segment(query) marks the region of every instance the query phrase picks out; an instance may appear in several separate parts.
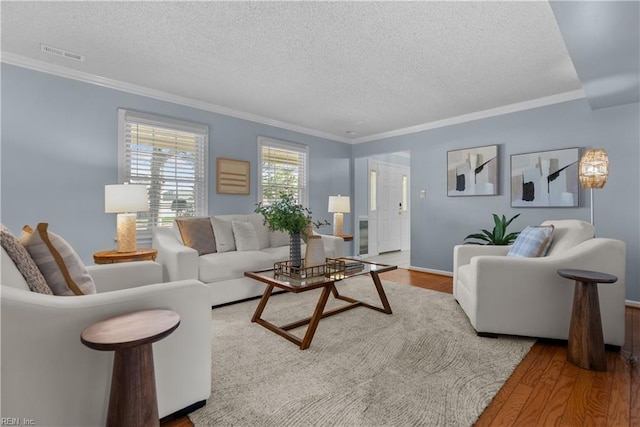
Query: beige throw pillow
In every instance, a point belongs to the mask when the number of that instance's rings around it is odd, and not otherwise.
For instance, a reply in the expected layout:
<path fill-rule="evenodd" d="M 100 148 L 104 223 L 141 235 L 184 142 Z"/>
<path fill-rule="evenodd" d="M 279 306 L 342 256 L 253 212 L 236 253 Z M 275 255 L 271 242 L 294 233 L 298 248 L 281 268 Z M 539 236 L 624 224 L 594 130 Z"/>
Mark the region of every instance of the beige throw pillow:
<path fill-rule="evenodd" d="M 260 250 L 260 246 L 256 231 L 252 223 L 233 220 L 232 223 L 232 227 L 237 251 L 256 251 Z"/>
<path fill-rule="evenodd" d="M 216 252 L 216 243 L 211 221 L 209 217 L 180 217 L 175 220 L 180 232 L 181 237 L 184 245 L 193 249 L 197 250 L 199 255 L 203 255 Z"/>
<path fill-rule="evenodd" d="M 48 223 L 39 223 L 34 231 L 30 226 L 23 227 L 24 233 L 19 240 L 32 257 L 54 294 L 64 296 L 96 294 L 95 284 L 80 258 L 70 245 L 61 237 L 53 233 L 48 232 Z"/>
<path fill-rule="evenodd" d="M 38 267 L 26 249 L 22 246 L 17 238 L 7 229 L 2 225 L 0 225 L 0 237 L 1 245 L 20 273 L 24 278 L 28 286 L 31 291 L 44 294 L 53 295 L 53 293 L 47 284 L 45 279 Z M 8 266 L 2 266 L 3 268 L 8 268 Z"/>

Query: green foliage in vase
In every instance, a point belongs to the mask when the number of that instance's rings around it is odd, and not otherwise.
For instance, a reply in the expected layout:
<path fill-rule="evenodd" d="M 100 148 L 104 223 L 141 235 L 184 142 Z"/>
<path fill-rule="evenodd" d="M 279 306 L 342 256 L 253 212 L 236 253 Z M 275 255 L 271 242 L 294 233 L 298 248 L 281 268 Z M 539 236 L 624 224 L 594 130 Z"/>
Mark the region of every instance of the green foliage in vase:
<path fill-rule="evenodd" d="M 263 215 L 265 223 L 271 231 L 277 230 L 293 234 L 302 233 L 306 230 L 309 222 L 317 227 L 330 224 L 326 221 L 312 222 L 311 211 L 298 203 L 296 199 L 292 194 L 285 192 L 280 192 L 279 200 L 269 204 L 258 203 L 255 212 Z"/>
<path fill-rule="evenodd" d="M 493 245 L 509 245 L 513 243 L 519 234 L 519 232 L 514 232 L 507 234 L 507 228 L 513 220 L 517 218 L 520 214 L 515 215 L 511 219 L 507 220 L 505 216 L 500 217 L 492 213 L 495 225 L 491 233 L 485 229 L 480 230 L 483 233 L 477 233 L 471 234 L 464 238 L 466 244 Z M 469 239 L 476 239 L 480 241 L 474 241 L 466 242 Z"/>

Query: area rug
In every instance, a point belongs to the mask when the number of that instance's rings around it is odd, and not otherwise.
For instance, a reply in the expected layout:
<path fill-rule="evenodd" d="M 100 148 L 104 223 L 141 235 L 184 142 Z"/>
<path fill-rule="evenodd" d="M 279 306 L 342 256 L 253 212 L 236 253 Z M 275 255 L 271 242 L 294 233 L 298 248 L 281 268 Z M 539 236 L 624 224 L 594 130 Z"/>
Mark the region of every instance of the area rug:
<path fill-rule="evenodd" d="M 259 301 L 254 300 L 212 310 L 212 392 L 206 406 L 190 414 L 191 421 L 200 426 L 471 426 L 489 403 L 534 343 L 533 339 L 502 337 L 497 339 L 477 337 L 468 320 L 451 295 L 387 281 L 382 282 L 394 314 L 389 315 L 360 307 L 321 320 L 309 349 L 302 351 L 294 344 L 259 325 L 249 322 Z M 272 296 L 262 317 L 276 324 L 284 324 L 312 315 L 320 290 Z M 340 293 L 380 306 L 371 278 L 363 276 L 338 283 Z M 330 297 L 327 307 L 345 304 Z M 290 332 L 303 337 L 305 327 Z"/>

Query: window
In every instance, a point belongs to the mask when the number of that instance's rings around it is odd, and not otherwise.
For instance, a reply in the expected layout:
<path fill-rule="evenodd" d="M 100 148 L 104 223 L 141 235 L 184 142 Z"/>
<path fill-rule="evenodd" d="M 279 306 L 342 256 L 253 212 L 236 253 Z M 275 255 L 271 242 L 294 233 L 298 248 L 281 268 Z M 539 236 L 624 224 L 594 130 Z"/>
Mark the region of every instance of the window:
<path fill-rule="evenodd" d="M 121 183 L 143 184 L 147 186 L 149 199 L 149 212 L 138 213 L 137 222 L 138 240 L 142 243 L 150 242 L 152 227 L 170 227 L 177 216 L 205 216 L 207 212 L 207 161 L 208 127 L 202 125 L 178 121 L 123 109 L 118 109 L 119 137 L 119 179 Z"/>
<path fill-rule="evenodd" d="M 377 172 L 374 170 L 370 170 L 369 175 L 369 204 L 370 202 L 369 211 L 376 211 L 377 191 Z"/>
<path fill-rule="evenodd" d="M 258 145 L 260 172 L 258 183 L 258 201 L 267 204 L 279 199 L 280 192 L 291 192 L 302 206 L 308 206 L 308 147 L 296 144 L 265 138 L 258 138 Z"/>
<path fill-rule="evenodd" d="M 408 179 L 407 175 L 403 175 L 402 178 L 402 211 L 407 211 L 408 199 Z"/>

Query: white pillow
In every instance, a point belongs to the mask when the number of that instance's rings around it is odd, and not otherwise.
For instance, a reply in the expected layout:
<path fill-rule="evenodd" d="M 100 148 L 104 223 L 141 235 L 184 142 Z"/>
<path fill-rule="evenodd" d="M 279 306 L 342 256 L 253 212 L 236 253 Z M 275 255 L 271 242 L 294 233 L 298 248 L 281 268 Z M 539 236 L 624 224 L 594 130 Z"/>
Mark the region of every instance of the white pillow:
<path fill-rule="evenodd" d="M 255 251 L 260 250 L 260 246 L 254 225 L 250 223 L 234 220 L 231 222 L 235 241 L 236 249 L 239 251 Z"/>
<path fill-rule="evenodd" d="M 211 220 L 213 227 L 214 234 L 216 243 L 216 252 L 225 252 L 232 251 L 236 250 L 235 242 L 233 233 L 232 222 L 213 217 Z"/>

